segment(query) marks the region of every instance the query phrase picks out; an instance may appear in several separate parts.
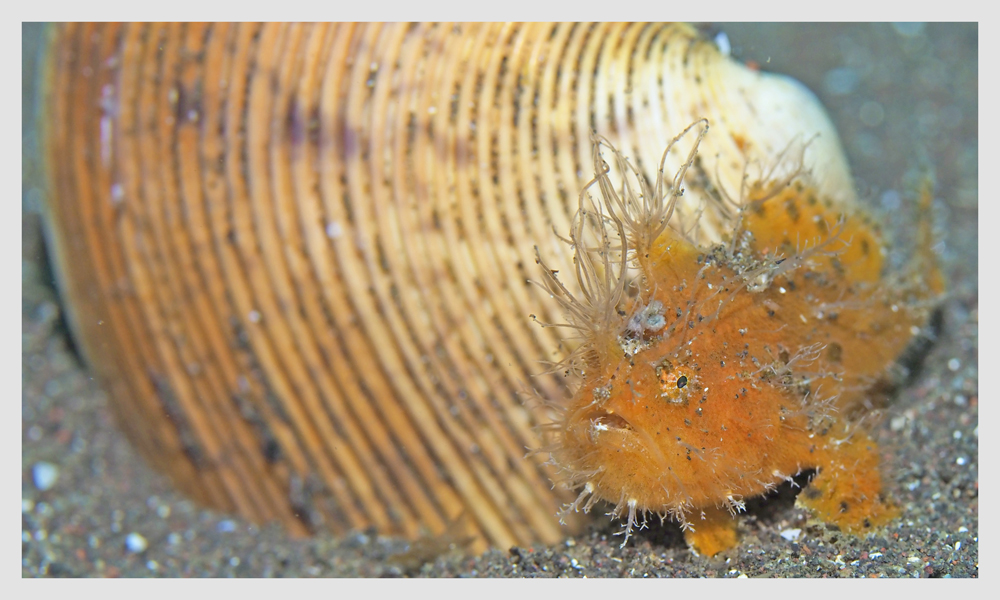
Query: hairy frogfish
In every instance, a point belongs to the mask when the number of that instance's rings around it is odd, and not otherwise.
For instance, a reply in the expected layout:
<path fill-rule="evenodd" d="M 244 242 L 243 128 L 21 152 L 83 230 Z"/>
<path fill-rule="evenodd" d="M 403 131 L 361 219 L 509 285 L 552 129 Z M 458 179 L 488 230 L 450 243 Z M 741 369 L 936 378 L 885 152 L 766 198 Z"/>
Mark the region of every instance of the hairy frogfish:
<path fill-rule="evenodd" d="M 578 344 L 559 366 L 577 382 L 570 398 L 549 402 L 557 416 L 547 427 L 547 451 L 563 485 L 580 493 L 563 511 L 588 511 L 600 500 L 612 504 L 611 515 L 623 521 L 624 541 L 652 515 L 678 522 L 692 551 L 710 556 L 738 544 L 737 513 L 744 511 L 746 499 L 767 493 L 806 470 L 816 473 L 797 498 L 818 519 L 857 535 L 885 525 L 900 513 L 881 481 L 879 451 L 871 430 L 901 379 L 900 357 L 923 337 L 943 289 L 943 279 L 930 248 L 930 184 L 920 193 L 918 247 L 907 268 L 891 273 L 880 227 L 871 217 L 823 196 L 811 182 L 808 170 L 793 164 L 788 176 L 747 177 L 740 191 L 715 190 L 715 201 L 731 212 L 731 229 L 718 244 L 703 244 L 678 223 L 675 209 L 709 123 L 701 120 L 670 142 L 653 184 L 604 138 L 594 137 L 594 179 L 583 190 L 567 241 L 573 246 L 575 281 L 570 287 L 538 256 L 544 274 L 541 283 L 561 304 Z M 664 174 L 665 159 L 685 134 L 699 136 L 679 171 Z M 795 164 L 794 148 L 781 160 Z"/>

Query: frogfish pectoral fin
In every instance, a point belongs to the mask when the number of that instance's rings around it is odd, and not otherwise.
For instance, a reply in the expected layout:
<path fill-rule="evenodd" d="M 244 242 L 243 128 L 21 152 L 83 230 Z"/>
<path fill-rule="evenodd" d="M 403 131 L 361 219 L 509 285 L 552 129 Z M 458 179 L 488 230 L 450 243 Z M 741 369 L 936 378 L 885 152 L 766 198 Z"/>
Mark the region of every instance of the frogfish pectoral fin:
<path fill-rule="evenodd" d="M 808 509 L 821 521 L 838 525 L 841 530 L 856 534 L 861 534 L 884 525 L 899 515 L 899 509 L 889 501 L 883 493 L 883 488 L 878 466 L 878 445 L 865 435 L 857 434 L 839 445 L 819 473 L 797 498 L 797 504 Z"/>
<path fill-rule="evenodd" d="M 713 556 L 723 551 L 733 548 L 738 544 L 739 538 L 737 528 L 737 521 L 727 510 L 710 507 L 702 510 L 700 517 L 696 515 L 692 520 L 692 528 L 686 529 L 685 534 L 685 541 L 692 550 L 703 556 Z"/>

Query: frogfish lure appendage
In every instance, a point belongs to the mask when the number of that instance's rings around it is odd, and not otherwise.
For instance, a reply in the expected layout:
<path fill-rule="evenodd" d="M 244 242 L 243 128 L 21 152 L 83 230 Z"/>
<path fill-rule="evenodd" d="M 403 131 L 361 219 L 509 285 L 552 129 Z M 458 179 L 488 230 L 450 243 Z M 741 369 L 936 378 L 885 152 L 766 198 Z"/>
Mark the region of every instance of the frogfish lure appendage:
<path fill-rule="evenodd" d="M 906 276 L 886 274 L 879 225 L 859 211 L 823 196 L 800 165 L 781 178 L 747 181 L 736 202 L 716 191 L 717 201 L 733 209 L 729 236 L 712 246 L 700 245 L 671 218 L 708 122 L 699 120 L 680 135 L 698 135 L 693 148 L 677 172 L 665 175 L 661 164 L 653 186 L 607 140 L 594 136 L 595 179 L 583 190 L 568 239 L 574 250 L 575 283 L 570 287 L 542 262 L 543 286 L 559 301 L 579 339 L 563 365 L 578 381 L 570 398 L 552 404 L 557 416 L 548 429 L 547 451 L 563 485 L 580 493 L 564 510 L 588 512 L 599 500 L 612 504 L 611 515 L 623 521 L 623 542 L 653 514 L 679 522 L 691 549 L 711 556 L 738 544 L 736 515 L 743 511 L 745 499 L 765 494 L 805 470 L 817 471 L 797 500 L 821 520 L 857 535 L 886 524 L 900 512 L 882 488 L 877 445 L 868 433 L 898 380 L 896 361 L 925 324 L 943 285 L 932 255 L 919 255 Z M 782 160 L 797 160 L 791 151 Z"/>

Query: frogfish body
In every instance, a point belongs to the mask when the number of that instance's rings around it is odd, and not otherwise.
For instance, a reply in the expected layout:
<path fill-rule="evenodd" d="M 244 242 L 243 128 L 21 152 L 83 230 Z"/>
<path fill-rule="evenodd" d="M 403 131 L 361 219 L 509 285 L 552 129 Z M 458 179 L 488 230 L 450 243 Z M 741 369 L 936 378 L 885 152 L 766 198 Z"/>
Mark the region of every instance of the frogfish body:
<path fill-rule="evenodd" d="M 780 180 L 763 179 L 745 187 L 735 208 L 732 230 L 722 243 L 701 247 L 670 222 L 676 200 L 683 190 L 684 168 L 669 182 L 660 171 L 655 191 L 605 139 L 595 143 L 595 181 L 582 195 L 571 236 L 581 293 L 573 295 L 547 267 L 544 284 L 562 302 L 583 339 L 565 364 L 578 373 L 581 383 L 568 403 L 556 404 L 559 416 L 551 426 L 552 443 L 548 450 L 568 486 L 583 489 L 566 511 L 589 510 L 598 499 L 614 504 L 613 516 L 623 518 L 625 540 L 649 512 L 678 520 L 693 551 L 710 555 L 737 545 L 736 514 L 744 509 L 744 499 L 766 493 L 807 469 L 817 473 L 798 499 L 819 518 L 855 534 L 888 523 L 899 511 L 883 491 L 876 444 L 867 433 L 899 377 L 895 362 L 927 321 L 933 299 L 942 289 L 932 256 L 919 253 L 909 274 L 902 277 L 886 274 L 880 229 L 871 219 L 821 195 L 800 168 Z M 617 187 L 600 148 L 608 148 L 625 183 Z M 699 123 L 703 137 L 709 126 Z"/>

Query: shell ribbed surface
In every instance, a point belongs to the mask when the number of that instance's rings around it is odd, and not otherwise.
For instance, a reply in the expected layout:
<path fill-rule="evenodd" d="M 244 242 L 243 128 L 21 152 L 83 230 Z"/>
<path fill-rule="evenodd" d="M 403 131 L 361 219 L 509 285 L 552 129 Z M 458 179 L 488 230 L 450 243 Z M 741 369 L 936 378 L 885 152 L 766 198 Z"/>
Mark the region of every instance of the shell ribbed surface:
<path fill-rule="evenodd" d="M 805 161 L 828 194 L 847 202 L 854 198 L 836 136 L 812 95 L 789 80 L 752 71 L 724 56 L 687 26 L 623 24 L 74 24 L 52 29 L 44 123 L 49 174 L 48 233 L 74 331 L 88 361 L 106 384 L 119 420 L 143 455 L 201 502 L 260 521 L 278 520 L 294 531 L 365 528 L 412 537 L 440 533 L 461 516 L 479 548 L 556 541 L 566 533 L 555 517 L 564 493 L 552 488 L 544 457 L 524 455 L 541 443 L 535 426 L 547 420 L 543 409 L 526 406 L 520 392 L 532 388 L 548 399 L 567 395 L 567 383 L 557 374 L 534 377 L 565 353 L 562 330 L 532 323 L 563 321 L 555 303 L 527 279 L 538 279 L 535 245 L 550 264 L 571 268 L 573 251 L 554 234 L 568 231 L 580 190 L 593 177 L 592 131 L 608 136 L 650 180 L 670 139 L 700 117 L 712 124 L 692 174 L 737 197 L 747 163 L 771 164 L 796 136 L 810 141 Z M 703 241 L 719 240 L 732 213 L 708 204 L 695 235 Z M 706 203 L 694 184 L 678 213 L 682 223 Z M 692 134 L 668 158 L 666 172 L 675 170 L 695 140 Z"/>

